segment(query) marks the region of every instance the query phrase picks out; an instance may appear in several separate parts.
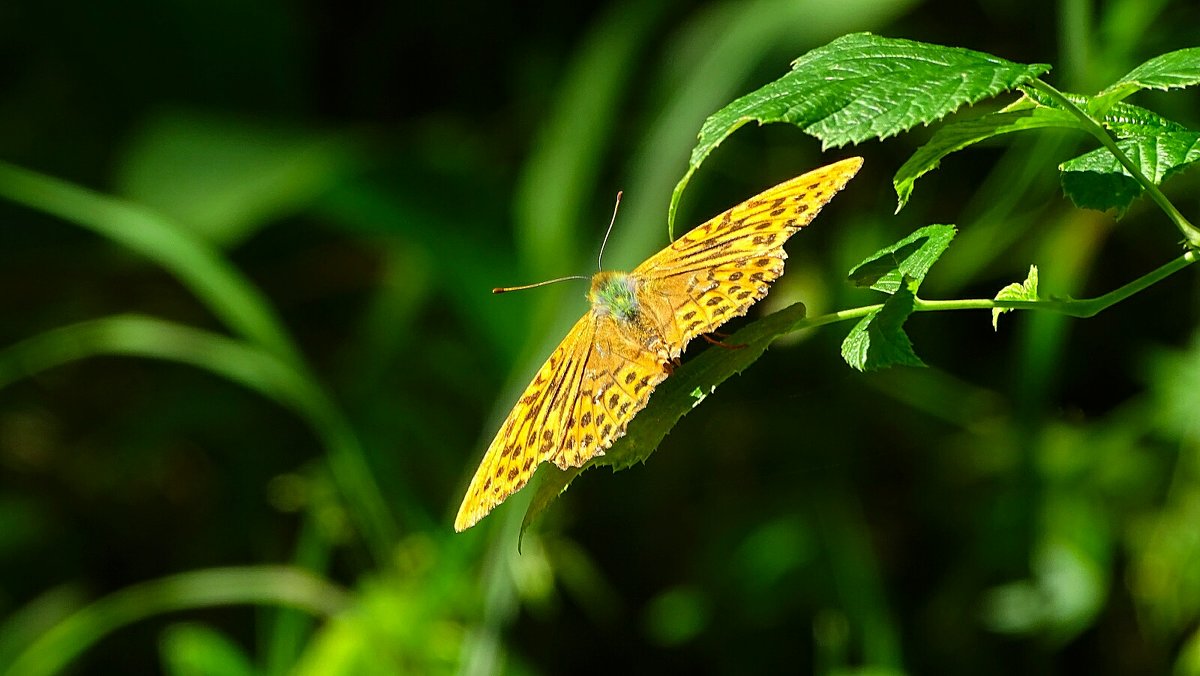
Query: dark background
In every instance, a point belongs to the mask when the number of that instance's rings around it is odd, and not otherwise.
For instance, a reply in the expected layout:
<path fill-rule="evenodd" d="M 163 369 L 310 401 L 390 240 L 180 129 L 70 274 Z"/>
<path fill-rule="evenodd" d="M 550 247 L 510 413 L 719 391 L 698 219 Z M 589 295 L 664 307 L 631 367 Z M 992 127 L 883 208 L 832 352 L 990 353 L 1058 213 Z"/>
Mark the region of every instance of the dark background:
<path fill-rule="evenodd" d="M 362 495 L 324 469 L 328 449 L 302 415 L 205 367 L 106 353 L 26 375 L 11 351 L 0 353 L 0 384 L 0 631 L 0 661 L 28 648 L 17 638 L 140 582 L 213 567 L 295 563 L 347 589 L 352 611 L 338 621 L 280 629 L 296 618 L 247 604 L 164 613 L 81 634 L 77 673 L 309 672 L 716 673 L 1196 673 L 1200 664 L 1200 364 L 1196 275 L 1188 270 L 1087 321 L 1015 312 L 994 333 L 985 312 L 920 314 L 907 327 L 928 368 L 854 373 L 837 354 L 849 324 L 834 325 L 782 342 L 683 420 L 644 467 L 586 473 L 515 550 L 526 490 L 465 535 L 451 532 L 452 515 L 487 441 L 534 368 L 585 308 L 581 282 L 493 298 L 490 287 L 591 272 L 615 191 L 626 192 L 604 265 L 626 269 L 666 243 L 665 207 L 705 116 L 785 72 L 791 59 L 842 34 L 858 30 L 983 50 L 1018 62 L 1054 64 L 1048 80 L 1061 89 L 1091 93 L 1151 56 L 1194 45 L 1200 14 L 1194 2 L 843 2 L 489 3 L 81 2 L 0 4 L 0 160 L 148 209 L 207 243 L 260 290 L 359 441 L 396 536 L 381 555 L 353 525 Z M 956 223 L 961 233 L 922 289 L 927 298 L 988 298 L 1038 264 L 1045 293 L 1089 297 L 1109 291 L 1179 255 L 1178 232 L 1146 201 L 1122 218 L 1074 209 L 1058 190 L 1055 165 L 1093 146 L 1057 132 L 1014 137 L 947 158 L 898 216 L 889 178 L 931 130 L 829 152 L 794 128 L 750 125 L 731 136 L 698 172 L 684 198 L 679 223 L 691 225 L 779 181 L 854 152 L 867 158 L 863 172 L 790 247 L 788 273 L 763 304 L 768 311 L 802 299 L 814 315 L 878 301 L 842 281 L 855 262 L 926 223 Z M 229 336 L 219 316 L 163 266 L 72 221 L 12 198 L 0 180 L 0 347 L 81 321 L 134 312 Z M 1194 129 L 1197 94 L 1186 91 L 1134 99 Z M 1196 178 L 1184 174 L 1164 187 L 1187 217 L 1197 216 Z M 215 672 L 181 672 L 179 664 L 212 658 Z"/>

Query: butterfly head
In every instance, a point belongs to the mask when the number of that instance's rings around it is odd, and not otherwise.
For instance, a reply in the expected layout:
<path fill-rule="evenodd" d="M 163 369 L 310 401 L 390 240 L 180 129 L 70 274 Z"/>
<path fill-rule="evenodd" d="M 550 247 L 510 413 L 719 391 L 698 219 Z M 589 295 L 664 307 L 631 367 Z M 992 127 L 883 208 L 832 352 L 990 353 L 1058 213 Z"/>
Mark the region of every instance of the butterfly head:
<path fill-rule="evenodd" d="M 588 298 L 595 313 L 611 316 L 625 322 L 633 321 L 639 313 L 639 303 L 637 297 L 635 280 L 628 273 L 609 271 L 603 271 L 593 275 Z"/>

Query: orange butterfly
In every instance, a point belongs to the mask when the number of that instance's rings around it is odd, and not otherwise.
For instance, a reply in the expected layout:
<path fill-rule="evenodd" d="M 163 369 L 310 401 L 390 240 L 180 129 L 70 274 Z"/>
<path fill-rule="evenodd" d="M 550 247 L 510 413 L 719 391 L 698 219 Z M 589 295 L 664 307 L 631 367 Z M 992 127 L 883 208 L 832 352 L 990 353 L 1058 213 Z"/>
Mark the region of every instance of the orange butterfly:
<path fill-rule="evenodd" d="M 537 466 L 549 460 L 562 469 L 581 466 L 604 451 L 623 435 L 630 420 L 645 407 L 652 390 L 668 376 L 688 342 L 747 312 L 748 308 L 767 294 L 770 284 L 784 273 L 784 242 L 814 218 L 819 211 L 858 172 L 863 160 L 854 156 L 784 182 L 702 224 L 628 272 L 600 271 L 592 277 L 588 298 L 592 307 L 574 326 L 523 393 L 488 448 L 470 484 L 455 521 L 455 530 L 462 532 L 527 483 Z"/>

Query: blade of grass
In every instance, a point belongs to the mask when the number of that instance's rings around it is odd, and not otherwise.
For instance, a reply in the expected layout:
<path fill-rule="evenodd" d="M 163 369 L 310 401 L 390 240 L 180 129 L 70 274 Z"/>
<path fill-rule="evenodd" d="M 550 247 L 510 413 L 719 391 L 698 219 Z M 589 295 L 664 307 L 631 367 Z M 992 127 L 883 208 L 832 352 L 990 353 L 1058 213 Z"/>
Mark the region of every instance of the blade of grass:
<path fill-rule="evenodd" d="M 381 561 L 385 559 L 391 543 L 395 542 L 395 527 L 358 439 L 338 408 L 323 393 L 266 298 L 211 246 L 160 215 L 129 202 L 104 195 L 0 161 L 0 196 L 44 213 L 51 214 L 89 230 L 149 258 L 175 276 L 235 332 L 266 350 L 291 369 L 288 385 L 298 389 L 293 396 L 322 404 L 302 410 L 317 417 L 310 421 L 314 428 L 321 429 L 334 475 L 369 547 Z"/>
<path fill-rule="evenodd" d="M 60 672 L 76 658 L 103 637 L 124 626 L 163 613 L 226 605 L 253 604 L 273 605 L 299 609 L 320 617 L 329 617 L 343 610 L 349 603 L 347 591 L 310 572 L 284 566 L 249 567 L 217 568 L 174 575 L 124 588 L 83 608 L 48 630 L 15 659 L 6 673 L 12 676 L 41 676 Z"/>
<path fill-rule="evenodd" d="M 98 355 L 122 355 L 159 359 L 191 365 L 214 373 L 258 392 L 297 412 L 310 426 L 323 444 L 333 475 L 345 493 L 344 499 L 354 507 L 366 540 L 381 562 L 394 541 L 390 518 L 365 465 L 357 439 L 343 417 L 325 393 L 291 363 L 263 348 L 224 336 L 147 316 L 123 315 L 84 322 L 46 332 L 25 340 L 0 352 L 0 387 L 39 371 L 72 361 Z"/>
<path fill-rule="evenodd" d="M 162 266 L 195 294 L 215 315 L 235 332 L 285 358 L 300 364 L 301 359 L 265 297 L 212 247 L 162 216 L 129 202 L 100 194 L 61 180 L 0 161 L 0 196 L 38 211 L 56 216 L 91 231 L 142 255 Z"/>

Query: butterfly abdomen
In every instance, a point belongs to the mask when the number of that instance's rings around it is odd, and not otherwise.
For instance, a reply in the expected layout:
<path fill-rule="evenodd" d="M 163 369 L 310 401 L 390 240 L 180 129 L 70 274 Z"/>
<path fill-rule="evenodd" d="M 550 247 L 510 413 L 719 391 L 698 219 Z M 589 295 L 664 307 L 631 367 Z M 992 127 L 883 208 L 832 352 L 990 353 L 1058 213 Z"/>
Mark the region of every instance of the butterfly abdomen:
<path fill-rule="evenodd" d="M 642 312 L 637 296 L 635 282 L 629 274 L 618 272 L 600 272 L 592 277 L 591 289 L 588 296 L 594 311 L 601 315 L 611 316 L 623 322 L 634 322 Z"/>

